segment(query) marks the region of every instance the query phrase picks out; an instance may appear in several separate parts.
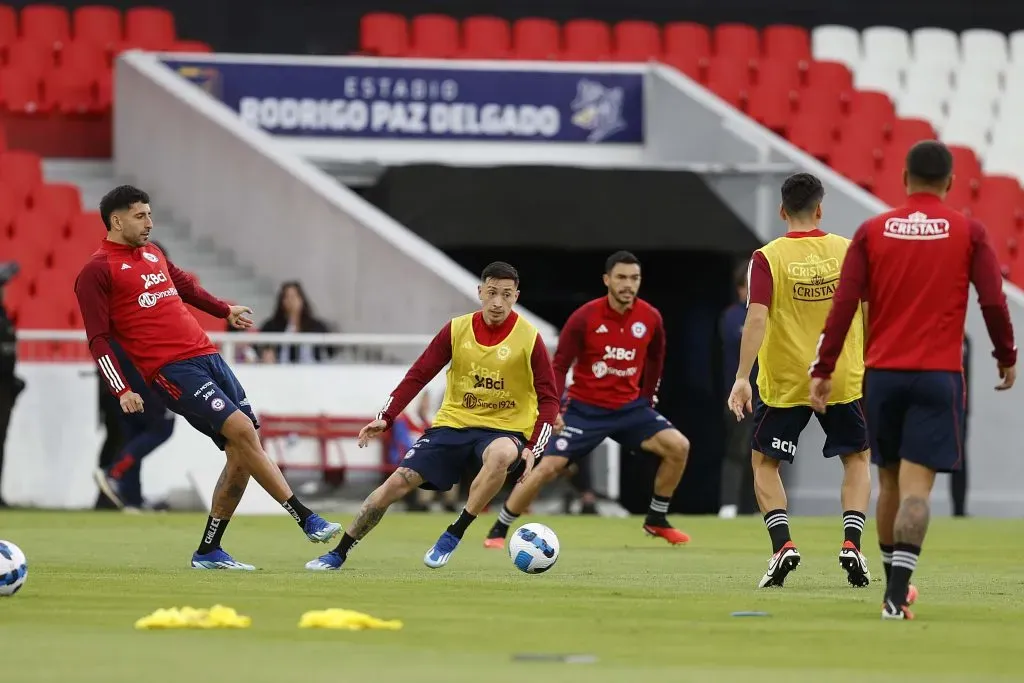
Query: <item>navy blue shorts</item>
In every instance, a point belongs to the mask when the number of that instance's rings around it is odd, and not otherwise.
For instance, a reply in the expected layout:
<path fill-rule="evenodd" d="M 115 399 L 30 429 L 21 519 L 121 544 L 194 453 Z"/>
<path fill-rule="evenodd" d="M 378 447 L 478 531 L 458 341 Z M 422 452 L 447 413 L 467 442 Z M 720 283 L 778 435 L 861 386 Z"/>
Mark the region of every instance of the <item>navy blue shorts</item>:
<path fill-rule="evenodd" d="M 506 438 L 512 439 L 516 445 L 520 456 L 509 468 L 509 473 L 518 467 L 525 444 L 522 434 L 498 430 L 475 428 L 434 427 L 427 430 L 413 445 L 398 466 L 416 471 L 425 481 L 419 488 L 427 490 L 447 491 L 460 481 L 471 460 L 482 461 L 482 456 L 487 447 L 497 439 Z"/>
<path fill-rule="evenodd" d="M 963 460 L 963 441 L 966 406 L 966 398 L 962 373 L 941 371 L 904 371 L 867 369 L 865 376 L 865 398 L 874 464 L 884 467 L 893 465 L 904 459 L 938 472 L 950 472 L 960 470 Z"/>
<path fill-rule="evenodd" d="M 863 405 L 861 399 L 847 403 L 828 405 L 824 414 L 817 414 L 810 406 L 770 407 L 759 401 L 754 412 L 754 429 L 751 439 L 751 449 L 769 457 L 790 463 L 794 461 L 800 435 L 813 415 L 818 421 L 826 435 L 823 454 L 827 458 L 850 455 L 868 450 L 869 442 Z"/>
<path fill-rule="evenodd" d="M 168 364 L 160 369 L 153 381 L 152 387 L 164 400 L 168 408 L 186 419 L 195 429 L 209 436 L 222 451 L 227 441 L 221 432 L 224 422 L 237 410 L 241 410 L 252 422 L 258 430 L 259 424 L 243 388 L 228 365 L 219 354 L 210 354 Z"/>
<path fill-rule="evenodd" d="M 565 427 L 548 445 L 545 454 L 565 457 L 572 461 L 578 460 L 591 452 L 606 438 L 610 438 L 629 449 L 639 449 L 643 442 L 665 429 L 675 429 L 671 422 L 651 407 L 647 399 L 639 398 L 617 409 L 608 409 L 572 400 L 568 405 L 563 416 Z"/>

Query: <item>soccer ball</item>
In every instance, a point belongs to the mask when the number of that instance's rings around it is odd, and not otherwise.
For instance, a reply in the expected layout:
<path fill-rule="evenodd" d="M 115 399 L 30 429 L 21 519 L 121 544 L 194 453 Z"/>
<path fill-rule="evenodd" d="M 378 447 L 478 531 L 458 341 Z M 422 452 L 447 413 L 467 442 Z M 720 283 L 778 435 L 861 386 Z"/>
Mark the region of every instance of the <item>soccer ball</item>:
<path fill-rule="evenodd" d="M 555 564 L 559 555 L 559 542 L 555 533 L 548 527 L 539 523 L 528 523 L 517 529 L 508 543 L 509 554 L 515 566 L 525 573 L 534 574 L 545 572 Z"/>
<path fill-rule="evenodd" d="M 8 541 L 0 540 L 0 597 L 13 596 L 23 585 L 27 576 L 27 562 L 24 553 L 15 545 Z"/>

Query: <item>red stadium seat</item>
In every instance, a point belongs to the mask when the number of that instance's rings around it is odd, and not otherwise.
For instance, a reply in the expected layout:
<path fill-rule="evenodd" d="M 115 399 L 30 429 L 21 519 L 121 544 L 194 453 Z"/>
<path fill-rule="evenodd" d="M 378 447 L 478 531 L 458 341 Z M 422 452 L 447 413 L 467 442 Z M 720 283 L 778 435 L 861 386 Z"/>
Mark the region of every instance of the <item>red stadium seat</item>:
<path fill-rule="evenodd" d="M 462 24 L 463 46 L 463 55 L 468 58 L 487 59 L 501 59 L 508 58 L 511 53 L 511 27 L 505 19 L 489 16 L 473 16 L 464 20 Z"/>
<path fill-rule="evenodd" d="M 87 212 L 78 215 L 72 218 L 69 233 L 69 240 L 85 239 L 87 235 L 94 240 L 97 246 L 106 234 L 106 228 L 99 213 L 97 212 Z"/>
<path fill-rule="evenodd" d="M 33 209 L 50 215 L 62 228 L 62 235 L 70 225 L 73 218 L 81 213 L 81 194 L 79 188 L 75 185 L 63 183 L 55 183 L 39 185 L 32 194 L 30 202 Z"/>
<path fill-rule="evenodd" d="M 53 5 L 39 4 L 25 6 L 21 11 L 20 22 L 20 34 L 23 39 L 37 41 L 46 44 L 51 51 L 59 51 L 71 37 L 69 12 L 65 8 Z"/>
<path fill-rule="evenodd" d="M 21 273 L 8 282 L 4 287 L 4 306 L 12 313 L 18 311 L 23 304 L 30 298 L 30 293 L 29 280 Z M 6 254 L 11 252 L 3 237 L 0 235 L 0 253 Z"/>
<path fill-rule="evenodd" d="M 869 91 L 852 91 L 848 107 L 848 117 L 858 125 L 881 126 L 887 136 L 891 130 L 895 119 L 895 108 L 890 98 L 885 93 Z"/>
<path fill-rule="evenodd" d="M 20 197 L 17 193 L 6 185 L 0 182 L 0 239 L 5 239 L 11 236 L 12 232 L 12 225 L 15 218 L 25 207 L 25 203 L 24 198 Z M 0 254 L 0 260 L 4 259 Z"/>
<path fill-rule="evenodd" d="M 125 28 L 124 32 L 126 42 L 148 50 L 158 51 L 170 48 L 176 40 L 176 32 L 175 21 L 172 13 L 165 9 L 154 7 L 132 7 L 125 12 Z"/>
<path fill-rule="evenodd" d="M 769 84 L 762 83 L 752 89 L 748 97 L 747 110 L 750 116 L 760 124 L 780 135 L 785 136 L 793 114 L 793 105 L 795 92 Z"/>
<path fill-rule="evenodd" d="M 111 71 L 108 70 L 100 73 L 97 79 L 96 86 L 96 106 L 98 111 L 106 111 L 111 108 L 113 96 L 113 79 Z"/>
<path fill-rule="evenodd" d="M 705 59 L 694 55 L 674 54 L 666 54 L 659 60 L 667 65 L 677 69 L 694 80 L 702 83 L 706 81 L 707 69 L 707 64 Z"/>
<path fill-rule="evenodd" d="M 704 25 L 688 22 L 676 22 L 667 24 L 663 28 L 664 47 L 667 54 L 686 55 L 695 54 L 709 60 L 712 54 L 711 43 L 711 35 L 709 29 Z"/>
<path fill-rule="evenodd" d="M 846 65 L 838 62 L 824 61 L 810 61 L 804 74 L 807 87 L 816 88 L 823 88 L 835 91 L 845 92 L 853 90 L 853 74 Z"/>
<path fill-rule="evenodd" d="M 891 206 L 898 206 L 905 203 L 907 195 L 902 176 L 902 168 L 899 169 L 889 166 L 882 169 L 876 176 L 876 182 L 874 188 L 874 194 Z"/>
<path fill-rule="evenodd" d="M 98 248 L 98 242 L 88 243 L 77 241 L 66 241 L 55 246 L 50 263 L 51 269 L 74 278 Z"/>
<path fill-rule="evenodd" d="M 177 53 L 213 53 L 212 47 L 204 42 L 191 40 L 177 41 L 171 46 L 170 51 Z"/>
<path fill-rule="evenodd" d="M 760 38 L 756 28 L 747 24 L 731 23 L 717 25 L 713 30 L 714 42 L 714 53 L 716 57 L 725 57 L 750 62 L 761 57 Z"/>
<path fill-rule="evenodd" d="M 982 177 L 975 202 L 973 206 L 973 214 L 984 222 L 995 220 L 997 216 L 1004 217 L 1013 225 L 1020 225 L 1022 217 L 1021 212 L 1021 206 L 1024 201 L 1020 185 L 1016 178 L 1009 176 L 989 175 Z"/>
<path fill-rule="evenodd" d="M 7 110 L 20 114 L 37 114 L 45 111 L 46 107 L 41 96 L 41 80 L 39 76 L 29 72 L 11 68 L 0 69 L 0 101 Z"/>
<path fill-rule="evenodd" d="M 621 21 L 614 26 L 614 57 L 616 61 L 635 61 L 642 62 L 658 59 L 662 53 L 661 36 L 658 26 L 652 22 L 642 21 Z"/>
<path fill-rule="evenodd" d="M 857 184 L 871 191 L 875 185 L 878 175 L 874 150 L 857 143 L 844 143 L 833 149 L 830 158 L 830 163 L 835 170 Z"/>
<path fill-rule="evenodd" d="M 809 88 L 802 89 L 798 94 L 797 108 L 800 113 L 807 116 L 807 122 L 811 121 L 812 117 L 817 119 L 816 127 L 826 128 L 831 136 L 837 136 L 842 113 L 842 101 L 839 93 L 825 88 Z"/>
<path fill-rule="evenodd" d="M 26 302 L 19 308 L 16 323 L 17 329 L 55 329 L 59 330 L 71 328 L 71 312 L 65 306 L 57 306 L 49 297 Z"/>
<path fill-rule="evenodd" d="M 811 48 L 809 34 L 804 27 L 790 25 L 770 25 L 765 28 L 762 36 L 763 54 L 765 58 L 780 59 L 796 62 L 809 62 L 811 58 Z"/>
<path fill-rule="evenodd" d="M 38 40 L 21 39 L 8 46 L 7 66 L 39 77 L 55 67 L 54 53 L 49 44 Z"/>
<path fill-rule="evenodd" d="M 800 72 L 797 62 L 786 58 L 780 59 L 766 59 L 759 62 L 757 70 L 757 85 L 784 90 L 787 94 L 791 92 L 796 93 L 800 88 Z"/>
<path fill-rule="evenodd" d="M 885 129 L 878 122 L 866 122 L 862 124 L 853 115 L 841 121 L 838 134 L 840 144 L 845 147 L 859 147 L 870 151 L 880 164 L 882 156 L 882 151 L 885 146 Z"/>
<path fill-rule="evenodd" d="M 715 57 L 711 62 L 708 72 L 707 81 L 707 87 L 724 100 L 736 107 L 741 109 L 747 98 L 751 84 L 750 79 L 749 63 L 745 60 L 731 57 Z"/>
<path fill-rule="evenodd" d="M 76 67 L 70 66 L 49 73 L 43 82 L 44 98 L 50 107 L 64 115 L 82 115 L 97 111 L 98 107 L 96 93 L 96 72 L 89 72 L 80 70 Z"/>
<path fill-rule="evenodd" d="M 964 182 L 958 182 L 954 179 L 952 186 L 945 199 L 945 203 L 951 208 L 968 214 L 972 214 L 972 207 L 975 197 L 975 189 L 971 188 L 969 184 Z"/>
<path fill-rule="evenodd" d="M 47 256 L 52 253 L 55 247 L 63 241 L 63 231 L 54 218 L 44 212 L 29 210 L 25 210 L 16 217 L 13 224 L 13 235 L 15 243 L 27 252 L 35 252 Z"/>
<path fill-rule="evenodd" d="M 77 39 L 69 42 L 62 51 L 60 57 L 61 68 L 66 69 L 72 67 L 79 73 L 97 74 L 108 68 L 107 59 L 107 54 L 101 45 L 86 39 Z"/>
<path fill-rule="evenodd" d="M 832 151 L 836 145 L 834 137 L 829 127 L 823 126 L 815 113 L 808 114 L 801 112 L 794 116 L 788 127 L 789 141 L 794 145 L 813 157 L 825 163 L 829 163 Z"/>
<path fill-rule="evenodd" d="M 94 6 L 79 7 L 73 11 L 72 18 L 74 41 L 86 41 L 95 45 L 108 52 L 123 40 L 122 16 L 119 10 L 109 6 Z"/>
<path fill-rule="evenodd" d="M 949 149 L 953 157 L 954 165 L 954 184 L 965 184 L 973 190 L 977 188 L 983 175 L 981 165 L 973 149 L 961 146 L 950 145 Z"/>
<path fill-rule="evenodd" d="M 611 53 L 611 32 L 609 26 L 605 22 L 589 19 L 574 19 L 566 22 L 563 27 L 564 45 L 565 52 L 573 54 L 573 61 L 596 61 L 608 59 Z"/>
<path fill-rule="evenodd" d="M 450 16 L 435 14 L 425 14 L 414 17 L 412 21 L 412 55 L 423 58 L 451 58 L 457 56 L 460 48 L 459 27 L 458 22 Z"/>
<path fill-rule="evenodd" d="M 18 33 L 18 27 L 17 14 L 13 7 L 6 5 L 0 5 L 0 49 L 17 39 Z"/>
<path fill-rule="evenodd" d="M 364 15 L 360 21 L 360 47 L 362 52 L 368 54 L 388 57 L 403 56 L 409 51 L 409 34 L 408 25 L 405 17 L 395 13 L 378 12 Z"/>
<path fill-rule="evenodd" d="M 43 181 L 40 155 L 31 152 L 10 150 L 0 154 L 0 182 L 10 188 L 17 198 L 26 204 L 29 197 Z"/>
<path fill-rule="evenodd" d="M 534 60 L 556 60 L 561 52 L 561 38 L 558 24 L 552 20 L 536 18 L 523 18 L 513 23 L 513 48 L 517 59 Z"/>
<path fill-rule="evenodd" d="M 892 159 L 895 165 L 902 164 L 908 152 L 913 145 L 922 140 L 933 139 L 937 138 L 936 132 L 930 123 L 922 119 L 904 118 L 898 118 L 894 121 L 889 141 L 884 150 L 885 157 Z"/>

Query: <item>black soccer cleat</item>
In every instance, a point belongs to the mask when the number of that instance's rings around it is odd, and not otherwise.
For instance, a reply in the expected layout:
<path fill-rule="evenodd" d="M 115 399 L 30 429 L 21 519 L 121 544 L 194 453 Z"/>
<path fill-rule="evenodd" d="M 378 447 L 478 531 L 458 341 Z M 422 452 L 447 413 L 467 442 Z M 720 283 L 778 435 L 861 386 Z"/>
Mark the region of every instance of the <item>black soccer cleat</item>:
<path fill-rule="evenodd" d="M 864 556 L 851 541 L 845 541 L 839 553 L 839 562 L 841 567 L 846 571 L 849 584 L 854 587 L 866 587 L 870 584 L 871 576 L 867 566 L 867 562 Z"/>

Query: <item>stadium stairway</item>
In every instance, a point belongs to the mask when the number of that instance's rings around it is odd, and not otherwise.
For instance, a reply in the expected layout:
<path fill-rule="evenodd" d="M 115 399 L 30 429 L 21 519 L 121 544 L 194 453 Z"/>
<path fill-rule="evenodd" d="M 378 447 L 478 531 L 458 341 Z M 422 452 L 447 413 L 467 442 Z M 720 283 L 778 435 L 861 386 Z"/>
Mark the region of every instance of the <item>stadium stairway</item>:
<path fill-rule="evenodd" d="M 276 284 L 260 278 L 253 269 L 238 263 L 233 253 L 217 248 L 206 240 L 191 237 L 187 224 L 175 219 L 172 211 L 157 202 L 154 206 L 155 238 L 168 252 L 176 265 L 197 275 L 202 285 L 216 295 L 227 300 L 246 304 L 254 309 L 254 317 L 258 324 L 271 315 L 275 302 Z M 83 206 L 88 210 L 96 210 L 103 195 L 120 181 L 114 177 L 112 165 L 109 161 L 43 160 L 44 179 L 49 183 L 70 183 L 80 187 Z M 97 234 L 96 239 L 98 245 L 102 235 Z"/>

